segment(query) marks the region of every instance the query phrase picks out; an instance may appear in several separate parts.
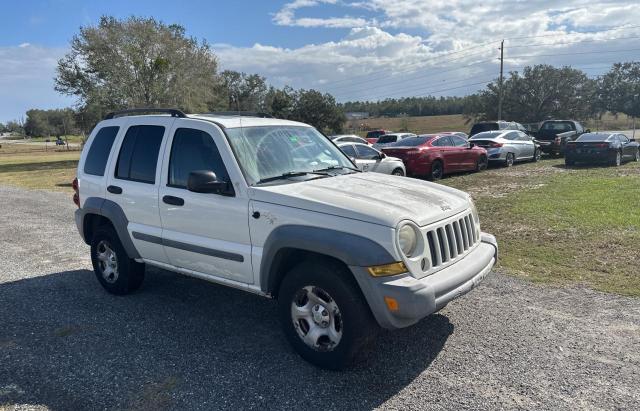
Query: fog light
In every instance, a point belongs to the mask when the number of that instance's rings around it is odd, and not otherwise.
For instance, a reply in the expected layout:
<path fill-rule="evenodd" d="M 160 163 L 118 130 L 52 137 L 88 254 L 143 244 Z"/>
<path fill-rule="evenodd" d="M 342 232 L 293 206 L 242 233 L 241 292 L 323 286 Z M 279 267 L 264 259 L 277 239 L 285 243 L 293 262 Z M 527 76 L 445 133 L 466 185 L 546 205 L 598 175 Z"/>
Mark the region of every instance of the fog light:
<path fill-rule="evenodd" d="M 398 311 L 399 307 L 399 305 L 396 299 L 393 299 L 395 298 L 385 296 L 384 299 L 389 311 L 394 311 L 392 312 Z"/>

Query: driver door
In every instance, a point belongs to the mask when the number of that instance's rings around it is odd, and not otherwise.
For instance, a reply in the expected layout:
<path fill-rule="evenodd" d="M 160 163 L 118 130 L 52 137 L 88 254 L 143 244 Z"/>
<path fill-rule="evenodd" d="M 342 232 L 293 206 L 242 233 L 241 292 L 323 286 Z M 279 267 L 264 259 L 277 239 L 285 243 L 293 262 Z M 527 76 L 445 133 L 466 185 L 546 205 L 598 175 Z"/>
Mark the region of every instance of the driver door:
<path fill-rule="evenodd" d="M 177 119 L 174 123 L 165 151 L 158 199 L 162 226 L 162 244 L 171 265 L 207 275 L 225 278 L 244 283 L 253 283 L 251 260 L 251 246 L 248 224 L 248 199 L 245 191 L 237 189 L 242 178 L 235 164 L 226 141 L 218 127 L 211 123 Z M 220 181 L 229 181 L 235 189 L 233 195 L 225 195 L 209 193 L 197 193 L 186 190 L 189 173 L 198 170 L 212 170 Z"/>

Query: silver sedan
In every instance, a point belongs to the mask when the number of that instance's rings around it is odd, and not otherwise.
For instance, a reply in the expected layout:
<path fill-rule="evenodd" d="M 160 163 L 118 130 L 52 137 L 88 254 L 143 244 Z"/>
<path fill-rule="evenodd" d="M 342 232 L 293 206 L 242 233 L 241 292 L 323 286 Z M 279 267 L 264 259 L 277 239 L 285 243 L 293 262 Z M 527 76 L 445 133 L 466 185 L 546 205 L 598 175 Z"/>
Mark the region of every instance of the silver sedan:
<path fill-rule="evenodd" d="M 521 131 L 515 130 L 498 130 L 478 133 L 469 138 L 469 142 L 475 145 L 486 149 L 488 160 L 495 163 L 500 163 L 508 167 L 512 166 L 517 161 L 539 161 L 541 154 L 540 147 L 532 137 Z"/>
<path fill-rule="evenodd" d="M 355 160 L 357 167 L 364 172 L 368 171 L 401 176 L 406 176 L 406 170 L 403 162 L 400 158 L 386 156 L 385 154 L 367 145 L 358 143 L 339 143 L 338 146 L 346 155 Z"/>

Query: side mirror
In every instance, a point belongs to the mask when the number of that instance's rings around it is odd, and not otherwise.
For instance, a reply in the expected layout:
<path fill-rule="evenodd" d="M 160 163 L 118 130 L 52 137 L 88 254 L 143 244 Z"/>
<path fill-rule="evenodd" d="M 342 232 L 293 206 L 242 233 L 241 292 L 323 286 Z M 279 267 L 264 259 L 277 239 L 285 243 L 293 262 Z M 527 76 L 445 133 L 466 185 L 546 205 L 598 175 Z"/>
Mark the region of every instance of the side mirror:
<path fill-rule="evenodd" d="M 469 143 L 471 142 L 467 143 L 467 147 L 465 148 L 470 149 L 471 149 L 475 147 L 475 144 L 473 143 Z"/>
<path fill-rule="evenodd" d="M 193 171 L 189 174 L 187 185 L 187 190 L 198 193 L 211 193 L 229 196 L 233 196 L 235 194 L 227 181 L 218 181 L 216 174 L 210 170 L 199 170 Z"/>
<path fill-rule="evenodd" d="M 385 153 L 383 152 L 381 152 L 379 156 L 379 159 L 383 159 L 387 157 Z"/>
<path fill-rule="evenodd" d="M 584 130 L 585 133 L 591 133 L 591 130 L 589 129 Z"/>

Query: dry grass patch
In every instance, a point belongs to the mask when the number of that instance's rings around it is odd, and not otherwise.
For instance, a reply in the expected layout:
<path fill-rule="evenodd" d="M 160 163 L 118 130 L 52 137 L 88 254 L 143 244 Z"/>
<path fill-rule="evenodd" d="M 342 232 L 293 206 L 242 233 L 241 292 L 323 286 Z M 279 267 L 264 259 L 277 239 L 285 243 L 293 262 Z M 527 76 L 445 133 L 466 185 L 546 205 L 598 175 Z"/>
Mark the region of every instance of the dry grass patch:
<path fill-rule="evenodd" d="M 0 183 L 32 189 L 44 189 L 58 191 L 68 191 L 72 180 L 75 176 L 77 165 L 80 155 L 80 151 L 52 151 L 48 152 L 33 150 L 29 152 L 11 153 L 0 153 Z"/>

